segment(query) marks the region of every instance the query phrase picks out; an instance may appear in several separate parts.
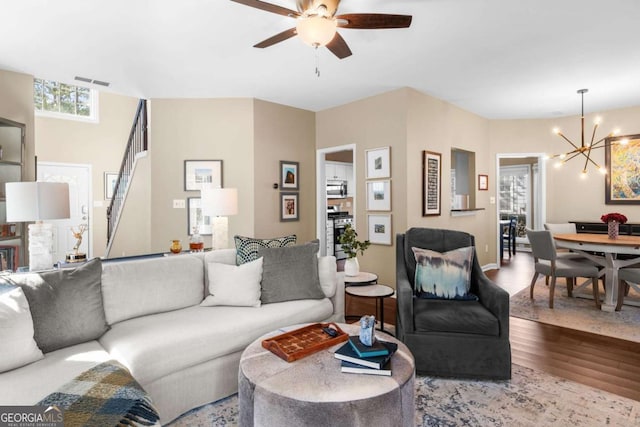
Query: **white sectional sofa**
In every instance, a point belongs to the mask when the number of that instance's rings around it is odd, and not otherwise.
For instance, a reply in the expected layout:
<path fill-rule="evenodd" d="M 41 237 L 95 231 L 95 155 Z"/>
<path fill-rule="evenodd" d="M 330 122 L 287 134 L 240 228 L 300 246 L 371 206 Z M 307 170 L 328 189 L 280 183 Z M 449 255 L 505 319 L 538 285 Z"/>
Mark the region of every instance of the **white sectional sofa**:
<path fill-rule="evenodd" d="M 237 392 L 238 367 L 240 356 L 245 347 L 261 335 L 285 326 L 309 322 L 329 321 L 344 322 L 344 282 L 333 257 L 317 257 L 319 279 L 324 298 L 302 299 L 250 306 L 200 306 L 209 292 L 209 263 L 236 265 L 236 250 L 229 249 L 195 254 L 102 262 L 101 289 L 107 331 L 96 339 L 61 348 L 44 354 L 38 361 L 0 373 L 0 405 L 33 405 L 84 371 L 104 361 L 114 359 L 126 366 L 152 399 L 164 425 L 189 410 Z"/>

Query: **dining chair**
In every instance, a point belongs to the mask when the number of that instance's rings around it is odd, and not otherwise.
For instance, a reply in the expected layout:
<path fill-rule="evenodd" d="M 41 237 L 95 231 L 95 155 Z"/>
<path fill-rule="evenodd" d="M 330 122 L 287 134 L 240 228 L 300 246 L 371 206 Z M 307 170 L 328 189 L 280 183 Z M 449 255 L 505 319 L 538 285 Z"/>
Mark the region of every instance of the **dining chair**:
<path fill-rule="evenodd" d="M 629 292 L 631 287 L 635 288 L 635 290 L 640 292 L 640 268 L 622 268 L 618 270 L 618 280 L 619 278 L 617 303 L 615 311 L 620 311 L 625 297 Z"/>
<path fill-rule="evenodd" d="M 509 223 L 503 230 L 501 244 L 501 257 L 503 257 L 504 248 L 505 242 L 508 250 L 509 258 L 516 253 L 516 237 L 517 217 L 511 217 Z"/>
<path fill-rule="evenodd" d="M 594 300 L 595 300 L 596 307 L 600 307 L 598 280 L 599 269 L 595 266 L 570 259 L 558 258 L 555 245 L 551 232 L 547 230 L 534 231 L 527 228 L 526 233 L 531 246 L 532 253 L 534 258 L 534 274 L 530 286 L 530 298 L 533 298 L 534 286 L 540 274 L 551 277 L 549 288 L 549 308 L 553 308 L 553 303 L 556 280 L 559 276 L 566 279 L 568 296 L 572 297 L 573 288 L 576 277 L 585 277 L 591 279 Z"/>

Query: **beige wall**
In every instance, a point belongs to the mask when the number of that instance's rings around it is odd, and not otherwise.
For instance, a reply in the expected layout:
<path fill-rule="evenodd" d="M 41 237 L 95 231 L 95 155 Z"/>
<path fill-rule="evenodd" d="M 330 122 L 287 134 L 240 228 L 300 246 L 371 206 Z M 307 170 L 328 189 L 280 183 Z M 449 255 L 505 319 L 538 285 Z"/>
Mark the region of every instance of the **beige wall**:
<path fill-rule="evenodd" d="M 356 228 L 360 239 L 368 239 L 366 208 L 365 150 L 383 147 L 391 147 L 392 217 L 392 246 L 372 245 L 359 260 L 361 270 L 376 272 L 379 277 L 379 282 L 395 286 L 395 233 L 406 230 L 407 218 L 406 195 L 407 182 L 406 163 L 407 115 L 407 90 L 398 90 L 358 101 L 342 106 L 316 113 L 316 144 L 318 149 L 356 143 L 356 152 L 353 159 L 356 178 L 356 210 L 355 214 Z"/>
<path fill-rule="evenodd" d="M 49 162 L 87 164 L 92 165 L 93 234 L 92 256 L 103 256 L 105 252 L 107 228 L 106 212 L 109 201 L 104 198 L 104 172 L 118 172 L 120 167 L 138 103 L 138 99 L 106 92 L 99 92 L 99 119 L 97 123 L 36 116 L 35 121 L 35 147 L 39 162 Z"/>
<path fill-rule="evenodd" d="M 572 220 L 587 221 L 598 221 L 602 214 L 610 212 L 620 212 L 625 214 L 631 222 L 640 222 L 640 205 L 605 205 L 605 178 L 590 165 L 586 179 L 580 179 L 580 173 L 585 162 L 575 159 L 570 161 L 560 169 L 556 169 L 551 159 L 546 165 L 546 222 L 564 222 Z M 553 127 L 559 127 L 566 136 L 575 143 L 580 144 L 580 116 L 571 116 L 554 119 L 526 120 L 495 120 L 490 122 L 491 159 L 494 164 L 497 153 L 538 153 L 557 154 L 570 150 L 570 145 L 552 132 Z M 640 133 L 640 107 L 634 107 L 600 112 L 596 115 L 602 119 L 596 138 L 601 138 L 614 129 L 619 128 L 622 135 L 636 134 Z M 593 129 L 593 124 L 596 114 L 586 114 L 585 119 L 585 132 L 588 143 Z M 603 148 L 592 152 L 593 160 L 604 167 L 605 161 Z M 490 183 L 495 177 L 495 165 L 491 169 Z"/>
<path fill-rule="evenodd" d="M 255 156 L 254 167 L 255 215 L 255 237 L 266 238 L 292 234 L 296 234 L 299 242 L 306 242 L 315 238 L 316 203 L 315 190 L 315 113 L 263 101 L 254 100 L 254 140 Z M 280 222 L 279 218 L 280 206 L 280 189 L 273 189 L 273 184 L 279 182 L 280 160 L 299 162 L 300 189 L 298 193 L 300 221 Z"/>

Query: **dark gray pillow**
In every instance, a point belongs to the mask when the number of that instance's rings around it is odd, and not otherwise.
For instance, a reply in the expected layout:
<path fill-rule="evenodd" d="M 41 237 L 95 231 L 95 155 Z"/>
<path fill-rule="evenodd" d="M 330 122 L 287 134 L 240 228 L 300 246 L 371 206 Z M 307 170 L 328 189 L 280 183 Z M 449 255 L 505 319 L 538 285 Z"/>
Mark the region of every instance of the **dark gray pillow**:
<path fill-rule="evenodd" d="M 63 269 L 30 274 L 14 274 L 7 279 L 22 287 L 28 301 L 34 324 L 34 338 L 40 349 L 46 353 L 62 348 L 96 339 L 103 335 L 108 329 L 104 312 L 101 288 L 101 278 L 102 268 L 100 259 L 96 258 L 74 269 Z"/>
<path fill-rule="evenodd" d="M 320 284 L 318 270 L 318 260 L 317 255 L 320 243 L 316 240 L 303 245 L 278 248 L 258 248 L 258 256 L 263 256 L 263 272 L 261 286 L 261 300 L 262 304 L 304 299 L 321 299 L 325 297 Z"/>

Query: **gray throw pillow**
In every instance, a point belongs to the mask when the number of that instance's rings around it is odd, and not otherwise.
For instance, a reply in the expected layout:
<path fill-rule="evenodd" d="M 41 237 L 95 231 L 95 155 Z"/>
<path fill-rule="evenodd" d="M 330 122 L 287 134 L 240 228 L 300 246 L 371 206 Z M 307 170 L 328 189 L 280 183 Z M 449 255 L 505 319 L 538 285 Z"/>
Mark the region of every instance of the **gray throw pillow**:
<path fill-rule="evenodd" d="M 292 235 L 274 238 L 262 239 L 247 237 L 236 235 L 234 239 L 236 247 L 236 264 L 239 265 L 253 261 L 259 258 L 258 251 L 261 248 L 277 248 L 291 246 L 295 246 L 297 239 L 297 235 Z"/>
<path fill-rule="evenodd" d="M 62 348 L 96 339 L 103 335 L 108 329 L 104 312 L 101 288 L 102 265 L 100 259 L 96 258 L 74 269 L 65 269 L 26 274 L 14 274 L 6 279 L 21 286 L 27 298 L 33 319 L 35 340 L 41 350 L 46 353 Z"/>
<path fill-rule="evenodd" d="M 263 256 L 263 272 L 261 286 L 261 300 L 262 304 L 304 299 L 321 299 L 325 297 L 320 284 L 318 272 L 318 260 L 317 255 L 320 243 L 316 240 L 306 244 L 296 246 L 277 248 L 258 248 L 258 256 Z"/>

